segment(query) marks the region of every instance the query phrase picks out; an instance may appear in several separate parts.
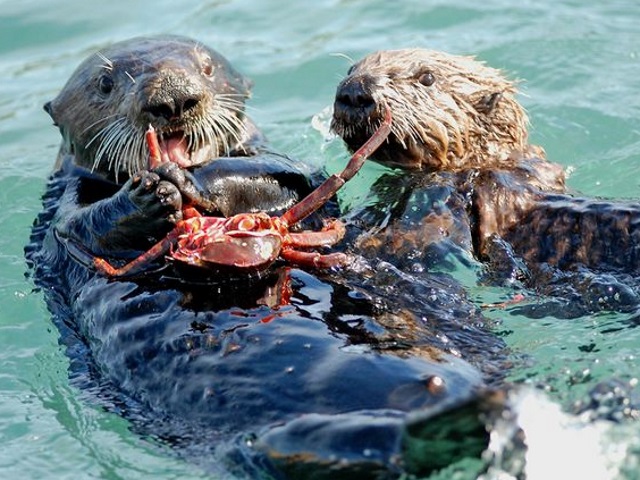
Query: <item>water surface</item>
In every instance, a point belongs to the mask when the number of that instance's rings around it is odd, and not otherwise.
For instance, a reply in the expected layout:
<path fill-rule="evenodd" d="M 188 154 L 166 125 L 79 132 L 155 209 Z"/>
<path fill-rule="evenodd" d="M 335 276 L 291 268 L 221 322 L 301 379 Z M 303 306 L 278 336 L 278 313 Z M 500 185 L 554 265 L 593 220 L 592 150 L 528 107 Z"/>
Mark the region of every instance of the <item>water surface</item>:
<path fill-rule="evenodd" d="M 311 2 L 227 0 L 183 3 L 165 0 L 91 2 L 34 0 L 15 2 L 1 1 L 0 6 L 0 194 L 2 234 L 0 245 L 0 469 L 3 478 L 206 478 L 205 474 L 130 432 L 126 421 L 93 405 L 86 394 L 69 386 L 67 362 L 39 292 L 34 292 L 26 275 L 22 249 L 57 151 L 58 133 L 40 106 L 55 95 L 77 64 L 90 52 L 108 43 L 139 34 L 174 33 L 190 35 L 219 50 L 256 83 L 250 113 L 263 128 L 276 149 L 332 171 L 347 157 L 340 141 L 327 139 L 311 120 L 331 104 L 335 87 L 351 61 L 375 49 L 418 46 L 474 55 L 522 80 L 522 101 L 530 112 L 532 140 L 545 148 L 549 158 L 571 169 L 570 186 L 578 192 L 605 197 L 640 197 L 640 4 L 634 1 L 585 2 L 577 0 L 538 1 L 460 0 L 387 2 L 379 0 L 319 0 Z M 640 332 L 626 314 L 600 313 L 568 321 L 548 318 L 534 320 L 502 311 L 489 313 L 498 323 L 496 328 L 515 351 L 529 358 L 512 372 L 513 379 L 547 386 L 547 399 L 565 407 L 600 380 L 613 376 L 631 380 L 639 373 Z M 613 426 L 610 441 L 628 451 L 623 470 L 633 479 L 636 466 L 640 425 L 631 422 Z M 344 197 L 347 204 L 361 198 L 382 168 L 368 164 L 364 173 L 345 189 Z M 467 272 L 460 272 L 477 302 L 506 298 L 512 292 L 481 288 Z"/>

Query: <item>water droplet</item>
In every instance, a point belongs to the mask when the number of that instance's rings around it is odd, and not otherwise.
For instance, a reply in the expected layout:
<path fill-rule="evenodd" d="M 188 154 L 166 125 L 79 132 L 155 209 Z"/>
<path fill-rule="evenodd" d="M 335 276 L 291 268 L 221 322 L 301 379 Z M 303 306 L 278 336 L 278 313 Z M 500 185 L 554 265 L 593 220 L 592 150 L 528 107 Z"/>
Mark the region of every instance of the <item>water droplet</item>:
<path fill-rule="evenodd" d="M 440 395 L 446 392 L 446 384 L 443 378 L 437 375 L 433 375 L 427 379 L 426 383 L 427 389 L 432 395 Z"/>

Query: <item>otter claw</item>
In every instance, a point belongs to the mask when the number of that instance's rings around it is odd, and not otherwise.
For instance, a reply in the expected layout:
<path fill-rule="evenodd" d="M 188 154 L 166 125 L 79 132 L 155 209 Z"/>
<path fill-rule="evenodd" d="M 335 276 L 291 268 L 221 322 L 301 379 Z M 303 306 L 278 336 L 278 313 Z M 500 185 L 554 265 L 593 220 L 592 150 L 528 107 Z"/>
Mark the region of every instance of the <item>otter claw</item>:
<path fill-rule="evenodd" d="M 181 194 L 179 190 L 176 186 L 169 182 L 165 181 L 160 181 L 155 191 L 155 194 L 162 205 L 167 206 L 174 207 L 172 208 L 179 211 L 182 207 L 182 199 Z"/>

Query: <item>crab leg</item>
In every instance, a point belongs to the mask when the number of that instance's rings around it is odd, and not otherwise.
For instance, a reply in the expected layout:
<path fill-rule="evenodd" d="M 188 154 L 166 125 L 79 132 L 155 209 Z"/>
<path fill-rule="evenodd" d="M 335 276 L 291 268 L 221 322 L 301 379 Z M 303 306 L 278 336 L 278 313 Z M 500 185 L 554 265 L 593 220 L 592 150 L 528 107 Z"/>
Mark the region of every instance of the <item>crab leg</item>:
<path fill-rule="evenodd" d="M 328 269 L 345 265 L 348 261 L 348 256 L 344 253 L 339 252 L 328 254 L 321 254 L 317 252 L 307 252 L 290 249 L 283 249 L 280 253 L 281 257 L 291 264 L 322 269 Z"/>
<path fill-rule="evenodd" d="M 342 172 L 331 176 L 316 189 L 301 201 L 283 214 L 281 218 L 288 225 L 292 225 L 302 220 L 325 204 L 338 190 L 360 170 L 366 160 L 387 138 L 391 130 L 391 123 L 392 119 L 390 110 L 387 108 L 384 118 L 380 125 L 366 143 L 355 152 Z"/>
<path fill-rule="evenodd" d="M 150 123 L 145 135 L 146 142 L 149 150 L 149 169 L 154 169 L 159 166 L 162 162 L 161 157 L 161 152 L 159 142 L 154 128 Z"/>
<path fill-rule="evenodd" d="M 167 237 L 157 243 L 147 251 L 134 259 L 120 268 L 113 267 L 108 261 L 102 258 L 94 258 L 93 264 L 97 271 L 109 277 L 120 277 L 133 272 L 137 267 L 145 266 L 162 255 L 170 251 L 173 241 L 170 233 Z"/>
<path fill-rule="evenodd" d="M 338 220 L 332 220 L 326 224 L 324 228 L 320 231 L 296 232 L 290 232 L 288 235 L 292 245 L 307 248 L 316 248 L 334 245 L 340 241 L 345 236 L 345 227 L 343 223 Z"/>

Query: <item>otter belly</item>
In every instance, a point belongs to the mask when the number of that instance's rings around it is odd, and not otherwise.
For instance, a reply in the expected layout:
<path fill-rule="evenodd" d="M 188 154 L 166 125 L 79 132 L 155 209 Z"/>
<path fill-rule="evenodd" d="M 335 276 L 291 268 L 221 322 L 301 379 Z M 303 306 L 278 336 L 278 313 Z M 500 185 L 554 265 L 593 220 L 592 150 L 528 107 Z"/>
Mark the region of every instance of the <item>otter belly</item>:
<path fill-rule="evenodd" d="M 70 241 L 71 225 L 81 230 L 81 220 L 91 217 L 92 204 L 116 217 L 102 220 L 118 225 L 116 208 L 104 209 L 104 201 L 118 207 L 117 194 L 89 205 L 78 203 L 78 178 L 59 172 L 51 182 L 44 200 L 46 207 L 36 223 L 27 253 L 37 284 L 45 288 L 47 302 L 71 361 L 71 378 L 94 395 L 94 400 L 129 419 L 136 431 L 170 443 L 178 453 L 215 471 L 221 464 L 250 476 L 263 469 L 293 473 L 299 466 L 349 472 L 371 465 L 372 459 L 352 440 L 373 431 L 390 440 L 370 444 L 378 449 L 374 468 L 389 472 L 398 470 L 397 457 L 402 455 L 406 414 L 418 410 L 435 416 L 469 402 L 486 382 L 486 371 L 497 371 L 504 354 L 502 341 L 477 326 L 482 319 L 461 290 L 443 276 L 424 276 L 417 283 L 390 269 L 383 275 L 364 276 L 348 271 L 314 275 L 284 266 L 259 276 L 242 276 L 238 279 L 192 279 L 164 270 L 135 279 L 114 281 L 101 276 L 81 262 L 76 242 Z M 393 283 L 406 293 L 400 296 L 386 287 Z M 448 335 L 437 334 L 441 326 Z"/>

